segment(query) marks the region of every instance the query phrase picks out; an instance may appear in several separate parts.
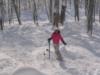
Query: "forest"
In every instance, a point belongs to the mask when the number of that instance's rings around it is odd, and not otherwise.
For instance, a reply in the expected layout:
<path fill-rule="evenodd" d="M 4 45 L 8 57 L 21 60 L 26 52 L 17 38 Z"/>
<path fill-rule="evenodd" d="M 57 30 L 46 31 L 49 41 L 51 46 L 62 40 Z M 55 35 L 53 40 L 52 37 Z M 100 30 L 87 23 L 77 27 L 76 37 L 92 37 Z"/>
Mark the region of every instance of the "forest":
<path fill-rule="evenodd" d="M 38 19 L 41 14 L 42 13 L 39 13 L 40 10 L 44 11 L 50 23 L 55 27 L 59 28 L 59 25 L 63 25 L 66 18 L 67 18 L 66 15 L 67 10 L 66 12 L 66 10 L 69 6 L 71 10 L 73 7 L 74 9 L 73 8 L 74 12 L 74 15 L 75 21 L 80 21 L 80 16 L 81 18 L 80 12 L 82 8 L 85 11 L 84 14 L 86 18 L 87 24 L 86 23 L 87 27 L 87 32 L 90 32 L 92 35 L 93 27 L 93 23 L 94 23 L 96 19 L 95 18 L 97 15 L 99 18 L 98 22 L 99 21 L 100 23 L 100 0 L 0 0 L 0 26 L 2 31 L 4 27 L 4 23 L 8 21 L 10 25 L 11 22 L 12 24 L 13 19 L 15 19 L 16 18 L 20 26 L 23 23 L 21 19 L 22 12 L 21 14 L 21 12 L 25 10 L 29 10 L 31 12 L 33 21 L 37 26 L 38 24 Z M 71 14 L 70 12 L 69 14 Z"/>

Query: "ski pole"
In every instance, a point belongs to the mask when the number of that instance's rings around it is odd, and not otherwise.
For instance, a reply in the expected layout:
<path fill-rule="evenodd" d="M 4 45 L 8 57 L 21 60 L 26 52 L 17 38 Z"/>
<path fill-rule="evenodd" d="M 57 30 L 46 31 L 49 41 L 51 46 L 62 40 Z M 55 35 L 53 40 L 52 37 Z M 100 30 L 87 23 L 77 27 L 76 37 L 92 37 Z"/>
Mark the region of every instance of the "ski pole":
<path fill-rule="evenodd" d="M 50 58 L 50 40 L 49 42 L 49 60 Z"/>

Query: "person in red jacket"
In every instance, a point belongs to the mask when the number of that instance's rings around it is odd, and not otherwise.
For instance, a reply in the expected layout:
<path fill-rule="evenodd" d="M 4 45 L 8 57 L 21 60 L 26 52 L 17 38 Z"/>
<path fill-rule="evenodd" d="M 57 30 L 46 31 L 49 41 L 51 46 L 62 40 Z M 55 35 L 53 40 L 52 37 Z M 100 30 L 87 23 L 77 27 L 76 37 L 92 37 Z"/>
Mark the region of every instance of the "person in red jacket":
<path fill-rule="evenodd" d="M 57 56 L 58 61 L 59 60 L 63 60 L 63 59 L 59 50 L 59 44 L 61 40 L 63 44 L 66 45 L 66 43 L 63 39 L 63 38 L 60 33 L 60 29 L 59 31 L 58 29 L 54 31 L 51 36 L 48 40 L 49 44 L 51 40 L 53 41 L 55 52 Z"/>

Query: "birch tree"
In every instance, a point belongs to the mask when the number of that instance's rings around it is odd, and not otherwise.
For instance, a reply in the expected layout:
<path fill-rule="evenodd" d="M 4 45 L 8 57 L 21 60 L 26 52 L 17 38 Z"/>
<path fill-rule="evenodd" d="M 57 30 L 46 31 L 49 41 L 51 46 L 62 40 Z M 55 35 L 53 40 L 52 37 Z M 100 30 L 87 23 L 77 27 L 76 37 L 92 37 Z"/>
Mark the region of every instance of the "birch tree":
<path fill-rule="evenodd" d="M 1 30 L 3 30 L 4 24 L 4 16 L 5 18 L 4 13 L 5 13 L 4 6 L 4 1 L 2 0 L 0 0 L 0 24 Z"/>
<path fill-rule="evenodd" d="M 88 9 L 87 22 L 87 32 L 90 32 L 92 36 L 93 24 L 93 15 L 94 9 L 95 5 L 94 7 L 95 0 L 87 0 L 89 1 L 88 5 Z"/>

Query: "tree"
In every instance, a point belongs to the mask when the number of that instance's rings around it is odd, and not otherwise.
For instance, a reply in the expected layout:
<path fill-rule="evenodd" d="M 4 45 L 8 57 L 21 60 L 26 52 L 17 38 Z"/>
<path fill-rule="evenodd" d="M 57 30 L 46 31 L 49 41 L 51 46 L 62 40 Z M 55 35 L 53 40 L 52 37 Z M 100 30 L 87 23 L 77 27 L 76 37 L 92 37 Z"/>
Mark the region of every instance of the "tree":
<path fill-rule="evenodd" d="M 77 19 L 79 22 L 79 0 L 74 0 L 74 4 L 75 14 L 75 21 Z"/>
<path fill-rule="evenodd" d="M 21 26 L 20 14 L 19 10 L 18 12 L 18 7 L 16 3 L 14 2 L 17 0 L 11 0 L 13 4 L 13 6 L 15 10 L 16 15 L 19 23 Z"/>
<path fill-rule="evenodd" d="M 50 18 L 50 22 L 53 23 L 53 0 L 50 0 L 49 4 L 49 8 Z"/>
<path fill-rule="evenodd" d="M 8 12 L 9 24 L 12 22 L 13 16 L 13 4 L 11 0 L 8 0 Z"/>
<path fill-rule="evenodd" d="M 54 27 L 58 27 L 56 28 L 60 27 L 58 26 L 59 20 L 59 0 L 55 0 L 54 5 L 54 11 L 53 15 L 55 16 L 53 16 L 54 18 L 53 17 L 54 21 L 53 23 Z"/>
<path fill-rule="evenodd" d="M 100 0 L 99 1 L 99 23 L 100 21 Z"/>
<path fill-rule="evenodd" d="M 33 9 L 32 7 L 33 11 L 33 19 L 35 24 L 38 25 L 38 16 L 37 11 L 36 4 L 35 0 L 32 0 L 32 5 Z"/>
<path fill-rule="evenodd" d="M 66 8 L 67 4 L 67 0 L 63 0 L 62 3 L 61 13 L 60 18 L 60 23 L 63 25 L 65 18 Z"/>
<path fill-rule="evenodd" d="M 5 18 L 4 13 L 5 13 L 4 6 L 4 1 L 2 0 L 0 0 L 0 22 L 1 30 L 3 30 L 4 24 L 4 16 Z"/>
<path fill-rule="evenodd" d="M 85 0 L 85 14 L 87 17 L 88 11 L 87 13 L 88 9 L 88 4 L 89 0 Z"/>
<path fill-rule="evenodd" d="M 93 18 L 94 6 L 95 8 L 94 4 L 95 0 L 87 0 L 89 1 L 88 5 L 88 9 L 87 22 L 87 32 L 90 32 L 92 35 L 93 25 Z"/>

